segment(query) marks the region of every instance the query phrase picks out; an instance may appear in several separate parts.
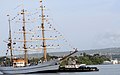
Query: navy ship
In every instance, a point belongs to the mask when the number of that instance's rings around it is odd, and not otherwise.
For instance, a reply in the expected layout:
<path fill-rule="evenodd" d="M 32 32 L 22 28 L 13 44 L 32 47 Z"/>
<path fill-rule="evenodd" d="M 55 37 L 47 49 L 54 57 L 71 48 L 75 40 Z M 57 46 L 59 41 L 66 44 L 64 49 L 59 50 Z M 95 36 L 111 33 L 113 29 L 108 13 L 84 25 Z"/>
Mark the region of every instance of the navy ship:
<path fill-rule="evenodd" d="M 13 41 L 12 35 L 11 24 L 11 20 L 12 20 L 14 19 L 10 19 L 10 15 L 6 15 L 9 16 L 9 36 L 7 44 L 8 45 L 8 49 L 10 52 L 10 65 L 8 66 L 6 65 L 0 66 L 0 71 L 4 74 L 24 74 L 31 73 L 46 72 L 50 72 L 54 71 L 52 72 L 58 71 L 58 70 L 60 66 L 59 62 L 62 61 L 58 59 L 48 60 L 47 59 L 47 51 L 48 47 L 46 43 L 46 40 L 52 40 L 58 37 L 56 36 L 55 38 L 49 37 L 51 38 L 46 38 L 45 35 L 45 26 L 44 26 L 46 21 L 44 11 L 45 5 L 44 7 L 43 2 L 42 0 L 38 1 L 40 2 L 40 8 L 39 8 L 41 11 L 40 16 L 39 14 L 40 20 L 40 26 L 36 27 L 41 31 L 41 37 L 37 35 L 39 37 L 35 38 L 33 37 L 37 34 L 34 32 L 35 33 L 29 32 L 27 30 L 26 23 L 27 25 L 26 18 L 26 10 L 23 8 L 20 13 L 16 14 L 19 16 L 22 16 L 22 20 L 21 18 L 22 24 L 21 29 L 18 33 L 22 35 L 22 39 L 20 39 L 19 35 L 18 38 L 19 38 L 16 43 L 15 40 L 16 42 L 16 38 L 15 37 Z M 36 50 L 43 51 L 43 60 L 35 65 L 31 65 L 29 61 L 28 63 L 28 51 L 33 51 Z M 40 46 L 36 45 L 36 47 L 28 47 L 29 44 L 26 43 L 31 42 L 29 43 L 33 42 L 35 42 L 33 41 L 37 42 L 40 41 L 42 42 Z M 14 50 L 19 51 L 23 51 L 23 55 L 22 59 L 21 57 L 15 57 L 15 55 L 13 53 Z M 18 47 L 18 49 L 15 49 L 17 48 L 12 45 L 16 45 L 17 42 L 21 42 L 20 46 L 21 46 L 23 47 Z M 33 35 L 31 39 L 29 41 L 28 38 L 28 34 L 32 34 Z M 74 51 L 72 53 L 68 54 L 68 56 L 73 54 L 77 52 L 77 50 L 73 48 Z M 65 55 L 65 57 L 63 59 L 67 57 Z M 50 26 L 49 28 L 51 28 Z M 32 44 L 31 46 L 33 46 Z M 58 44 L 57 46 L 59 46 Z M 49 48 L 51 48 L 50 46 Z"/>

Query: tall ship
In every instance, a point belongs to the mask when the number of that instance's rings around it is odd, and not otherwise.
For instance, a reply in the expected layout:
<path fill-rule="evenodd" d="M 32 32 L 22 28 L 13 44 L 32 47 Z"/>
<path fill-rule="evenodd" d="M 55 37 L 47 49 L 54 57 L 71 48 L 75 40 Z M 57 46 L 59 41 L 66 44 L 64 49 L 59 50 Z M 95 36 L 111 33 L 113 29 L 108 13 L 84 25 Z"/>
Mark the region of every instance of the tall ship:
<path fill-rule="evenodd" d="M 39 25 L 35 27 L 35 26 L 28 26 L 26 25 L 30 22 L 26 22 L 30 20 L 31 19 L 25 17 L 32 17 L 24 8 L 12 19 L 11 20 L 10 15 L 6 15 L 9 16 L 9 37 L 7 43 L 7 48 L 8 48 L 7 52 L 9 52 L 10 58 L 10 64 L 8 65 L 4 65 L 0 66 L 0 71 L 4 74 L 25 74 L 29 73 L 44 72 L 51 72 L 59 69 L 60 63 L 63 60 L 68 57 L 77 52 L 76 48 L 71 48 L 73 49 L 71 53 L 67 55 L 60 59 L 53 59 L 49 60 L 47 57 L 47 50 L 50 49 L 54 49 L 54 52 L 57 46 L 57 48 L 61 45 L 53 45 L 55 44 L 49 45 L 51 44 L 51 40 L 57 40 L 57 39 L 62 37 L 60 33 L 54 28 L 52 26 L 48 21 L 49 20 L 45 18 L 49 16 L 47 15 L 45 15 L 44 12 L 45 7 L 42 0 L 40 0 L 40 5 L 39 9 L 40 13 L 38 12 L 34 13 L 35 15 L 37 14 L 39 16 L 38 19 L 34 19 L 34 21 L 37 20 L 39 20 L 40 24 L 39 22 L 33 24 L 39 24 Z M 29 60 L 28 55 L 29 51 L 31 54 L 36 52 L 33 51 L 38 51 L 37 54 L 39 51 L 43 52 L 43 59 L 42 59 L 37 63 L 33 65 Z M 17 27 L 18 28 L 18 32 L 11 32 L 13 31 L 11 24 L 11 21 L 15 21 L 15 19 L 20 20 L 15 22 L 18 22 L 15 25 L 19 23 L 21 25 L 16 26 L 16 29 L 14 26 L 15 31 L 17 31 Z M 52 30 L 56 31 L 59 35 L 60 36 L 56 36 L 52 37 L 51 34 L 49 38 L 45 37 L 50 34 L 45 34 L 46 30 L 47 32 L 51 31 Z M 16 54 L 16 52 L 21 53 L 22 56 Z M 15 37 L 13 37 L 13 33 L 17 34 Z M 46 28 L 45 25 L 48 24 L 47 27 L 49 29 L 44 29 Z M 32 27 L 32 30 L 26 30 L 30 28 L 31 27 Z M 31 22 L 33 23 L 33 19 Z M 20 17 L 20 18 L 18 17 L 19 15 Z M 22 36 L 19 36 L 20 35 Z"/>

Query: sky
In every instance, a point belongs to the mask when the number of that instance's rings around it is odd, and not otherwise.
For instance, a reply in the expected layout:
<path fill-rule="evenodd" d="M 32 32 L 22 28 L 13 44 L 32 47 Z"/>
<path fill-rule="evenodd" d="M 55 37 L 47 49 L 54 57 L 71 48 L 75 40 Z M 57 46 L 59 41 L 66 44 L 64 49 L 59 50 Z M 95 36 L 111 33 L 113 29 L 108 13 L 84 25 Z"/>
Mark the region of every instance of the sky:
<path fill-rule="evenodd" d="M 69 42 L 71 44 L 76 48 L 79 50 L 99 49 L 103 48 L 120 47 L 120 6 L 120 0 L 44 0 L 46 7 L 50 11 L 50 15 L 52 18 L 54 22 L 55 26 L 64 36 Z M 0 55 L 4 55 L 6 50 L 6 44 L 2 41 L 5 40 L 6 40 L 8 36 L 8 17 L 5 15 L 9 13 L 11 14 L 15 14 L 10 12 L 15 12 L 19 5 L 23 4 L 27 9 L 37 8 L 39 4 L 39 0 L 0 0 L 0 52 L 1 50 Z"/>

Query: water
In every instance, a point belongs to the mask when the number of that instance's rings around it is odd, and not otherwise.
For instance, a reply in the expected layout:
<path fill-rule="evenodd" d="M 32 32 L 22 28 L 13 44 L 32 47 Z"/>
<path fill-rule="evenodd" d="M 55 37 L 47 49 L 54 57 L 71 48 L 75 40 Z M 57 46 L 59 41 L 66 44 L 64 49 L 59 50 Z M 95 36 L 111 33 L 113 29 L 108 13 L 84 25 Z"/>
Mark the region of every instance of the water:
<path fill-rule="evenodd" d="M 94 65 L 99 68 L 99 71 L 95 72 L 72 72 L 68 73 L 70 72 L 62 73 L 49 73 L 35 74 L 16 74 L 19 75 L 120 75 L 120 64 L 116 64 L 118 65 Z"/>

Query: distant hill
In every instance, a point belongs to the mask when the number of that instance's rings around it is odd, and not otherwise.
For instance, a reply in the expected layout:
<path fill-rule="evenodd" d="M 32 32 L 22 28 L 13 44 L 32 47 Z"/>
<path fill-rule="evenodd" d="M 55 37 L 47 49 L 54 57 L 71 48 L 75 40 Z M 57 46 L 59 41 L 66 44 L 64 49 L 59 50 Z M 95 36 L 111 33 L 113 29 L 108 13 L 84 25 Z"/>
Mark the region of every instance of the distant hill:
<path fill-rule="evenodd" d="M 88 54 L 98 54 L 98 53 L 102 55 L 120 55 L 120 48 L 106 48 L 102 49 L 98 49 L 84 50 L 78 51 L 78 52 L 74 54 L 74 56 L 78 56 L 82 54 L 80 53 L 84 53 L 84 52 Z M 70 53 L 70 51 L 66 51 L 68 52 L 49 52 L 49 55 L 56 56 L 64 56 Z M 30 56 L 38 57 L 42 57 L 44 55 L 41 53 L 38 53 L 29 55 Z"/>
<path fill-rule="evenodd" d="M 120 54 L 120 48 L 115 48 L 117 47 L 113 48 L 110 48 L 98 49 L 85 50 L 80 51 L 80 52 L 84 52 L 90 54 L 101 53 L 99 54 L 105 55 L 110 54 L 117 55 L 115 54 Z"/>
<path fill-rule="evenodd" d="M 120 48 L 106 48 L 102 49 L 95 49 L 87 50 L 83 50 L 79 51 L 75 54 L 73 55 L 78 56 L 82 54 L 80 53 L 84 53 L 84 52 L 88 54 L 98 54 L 98 53 L 102 55 L 120 55 Z M 70 51 L 66 51 L 68 52 L 49 52 L 49 55 L 56 56 L 64 56 L 70 53 Z M 28 56 L 29 58 L 38 57 L 42 57 L 44 55 L 41 53 L 37 53 L 33 54 L 29 54 Z M 19 57 L 24 57 L 22 55 Z"/>

